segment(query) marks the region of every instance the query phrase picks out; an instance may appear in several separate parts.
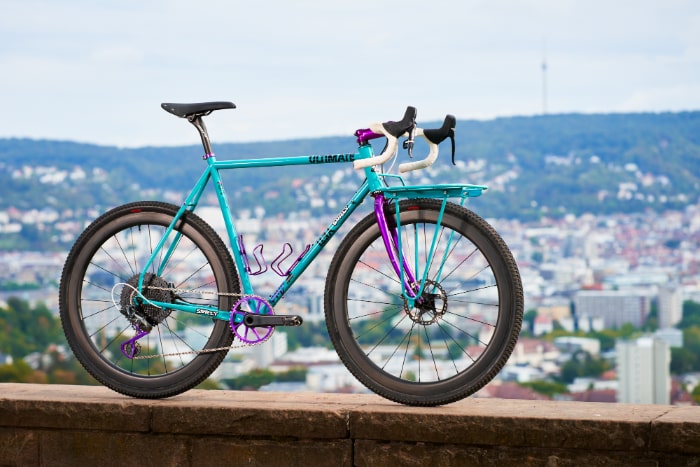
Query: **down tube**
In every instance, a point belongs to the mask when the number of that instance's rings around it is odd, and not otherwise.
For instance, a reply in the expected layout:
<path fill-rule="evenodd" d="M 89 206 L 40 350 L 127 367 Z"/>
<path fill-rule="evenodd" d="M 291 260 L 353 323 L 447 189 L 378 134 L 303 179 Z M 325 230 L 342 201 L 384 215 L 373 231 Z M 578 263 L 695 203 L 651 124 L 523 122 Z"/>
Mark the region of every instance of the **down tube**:
<path fill-rule="evenodd" d="M 370 189 L 366 180 L 353 196 L 340 213 L 330 224 L 290 273 L 275 292 L 270 296 L 269 301 L 272 306 L 275 306 L 293 284 L 301 275 L 309 265 L 323 249 L 327 243 L 337 232 L 340 228 L 362 202 L 369 193 Z"/>

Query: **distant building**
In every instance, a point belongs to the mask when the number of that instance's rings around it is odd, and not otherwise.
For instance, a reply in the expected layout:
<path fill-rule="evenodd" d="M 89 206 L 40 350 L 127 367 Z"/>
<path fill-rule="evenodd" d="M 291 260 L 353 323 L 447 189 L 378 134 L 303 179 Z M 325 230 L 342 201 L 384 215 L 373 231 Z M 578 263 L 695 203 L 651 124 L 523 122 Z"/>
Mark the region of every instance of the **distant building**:
<path fill-rule="evenodd" d="M 266 368 L 274 361 L 283 355 L 287 352 L 287 334 L 283 332 L 273 332 L 273 333 L 264 345 L 253 346 L 251 354 L 258 368 Z"/>
<path fill-rule="evenodd" d="M 566 330 L 570 332 L 583 331 L 581 332 L 602 331 L 605 327 L 605 323 L 603 318 L 599 317 L 594 317 L 587 315 L 578 315 L 575 317 L 564 318 L 559 320 L 559 324 Z"/>
<path fill-rule="evenodd" d="M 578 351 L 584 351 L 593 356 L 598 356 L 600 353 L 600 340 L 592 338 L 588 338 L 572 336 L 562 336 L 554 339 L 554 344 L 558 349 L 564 353 L 574 354 Z"/>
<path fill-rule="evenodd" d="M 554 327 L 552 319 L 550 317 L 546 316 L 537 315 L 533 324 L 533 333 L 536 337 L 553 331 Z"/>
<path fill-rule="evenodd" d="M 309 367 L 306 377 L 306 387 L 313 392 L 338 392 L 361 393 L 368 391 L 350 372 L 344 365 L 338 363 L 330 365 L 321 365 Z"/>
<path fill-rule="evenodd" d="M 605 328 L 618 328 L 626 322 L 638 327 L 643 325 L 650 311 L 651 303 L 651 298 L 648 291 L 642 290 L 629 289 L 627 290 L 582 290 L 577 292 L 574 298 L 575 316 L 589 316 L 593 318 L 598 317 L 603 318 Z"/>
<path fill-rule="evenodd" d="M 670 348 L 666 342 L 652 337 L 643 337 L 633 341 L 621 341 L 616 344 L 619 386 L 618 393 L 618 402 L 625 403 L 650 404 L 659 404 L 666 405 L 670 403 L 671 380 L 670 375 Z"/>
<path fill-rule="evenodd" d="M 549 317 L 553 320 L 559 321 L 562 319 L 567 318 L 571 316 L 571 308 L 570 304 L 567 299 L 566 303 L 560 303 L 548 305 L 539 306 L 536 310 L 538 316 L 545 316 Z"/>
<path fill-rule="evenodd" d="M 307 297 L 308 313 L 304 318 L 315 322 L 325 319 L 324 308 L 324 298 L 323 294 L 310 292 Z"/>
<path fill-rule="evenodd" d="M 557 361 L 560 355 L 560 351 L 551 343 L 544 340 L 523 338 L 520 338 L 517 342 L 513 351 L 508 361 L 508 365 L 523 366 L 542 367 L 545 362 L 553 362 Z"/>
<path fill-rule="evenodd" d="M 540 369 L 529 366 L 505 365 L 499 374 L 499 379 L 503 381 L 515 381 L 519 383 L 525 383 L 535 381 L 540 381 L 545 378 L 545 374 Z"/>
<path fill-rule="evenodd" d="M 658 294 L 658 322 L 659 328 L 672 328 L 681 321 L 683 309 L 683 298 L 681 288 L 676 286 L 660 286 Z"/>
<path fill-rule="evenodd" d="M 663 341 L 667 342 L 670 348 L 683 348 L 683 333 L 680 329 L 672 328 L 662 328 L 664 329 L 659 329 L 654 333 L 654 337 Z"/>

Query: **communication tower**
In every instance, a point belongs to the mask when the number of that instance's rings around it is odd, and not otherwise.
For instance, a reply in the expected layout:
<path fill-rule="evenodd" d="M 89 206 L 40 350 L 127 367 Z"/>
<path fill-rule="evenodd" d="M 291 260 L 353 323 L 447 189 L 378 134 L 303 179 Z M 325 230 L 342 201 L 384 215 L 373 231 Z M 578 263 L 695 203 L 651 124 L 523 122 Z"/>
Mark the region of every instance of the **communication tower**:
<path fill-rule="evenodd" d="M 542 73 L 542 114 L 545 115 L 547 114 L 547 71 L 546 48 L 546 42 L 543 46 L 543 55 L 541 67 Z"/>

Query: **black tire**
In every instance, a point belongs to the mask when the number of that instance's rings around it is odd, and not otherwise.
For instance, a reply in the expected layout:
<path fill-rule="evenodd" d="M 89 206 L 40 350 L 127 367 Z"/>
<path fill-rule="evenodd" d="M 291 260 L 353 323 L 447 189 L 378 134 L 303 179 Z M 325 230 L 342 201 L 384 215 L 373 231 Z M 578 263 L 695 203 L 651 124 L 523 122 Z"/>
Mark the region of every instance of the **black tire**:
<path fill-rule="evenodd" d="M 403 200 L 400 205 L 401 241 L 409 266 L 415 271 L 416 255 L 421 262 L 416 280 L 421 282 L 434 231 L 439 233 L 428 277 L 434 294 L 423 293 L 426 306 L 409 309 L 403 300 L 401 286 L 389 261 L 374 214 L 369 215 L 356 225 L 342 242 L 331 264 L 325 287 L 325 315 L 330 337 L 343 363 L 358 380 L 377 394 L 399 403 L 420 406 L 440 405 L 456 401 L 474 393 L 495 377 L 511 354 L 520 332 L 523 310 L 522 286 L 518 269 L 509 249 L 494 229 L 477 214 L 448 202 L 440 227 L 436 229 L 441 202 L 433 199 Z M 395 218 L 395 208 L 393 203 L 385 209 L 388 220 Z M 438 279 L 439 262 L 446 251 L 448 258 Z"/>
<path fill-rule="evenodd" d="M 122 394 L 143 398 L 162 398 L 182 393 L 206 379 L 226 355 L 226 350 L 201 353 L 197 351 L 230 346 L 233 338 L 228 322 L 191 314 L 169 308 L 165 309 L 147 305 L 139 307 L 141 318 L 153 326 L 149 334 L 139 339 L 140 353 L 133 359 L 123 355 L 119 345 L 135 336 L 135 330 L 125 311 L 133 299 L 133 288 L 150 255 L 178 210 L 177 206 L 165 203 L 144 201 L 128 204 L 112 209 L 93 222 L 79 237 L 68 256 L 62 273 L 59 296 L 60 317 L 67 340 L 75 355 L 88 372 L 104 385 Z M 183 301 L 230 310 L 237 298 L 220 293 L 236 294 L 240 292 L 238 277 L 233 260 L 221 239 L 202 219 L 192 213 L 186 213 L 175 229 L 180 237 L 166 268 L 161 272 L 157 271 L 164 256 L 159 256 L 148 269 L 144 285 L 180 289 L 176 292 L 148 288 L 144 294 L 147 298 L 168 302 Z M 138 358 L 138 356 L 161 355 L 154 358 Z M 184 292 L 193 289 L 206 294 Z M 165 246 L 174 242 L 172 234 Z"/>

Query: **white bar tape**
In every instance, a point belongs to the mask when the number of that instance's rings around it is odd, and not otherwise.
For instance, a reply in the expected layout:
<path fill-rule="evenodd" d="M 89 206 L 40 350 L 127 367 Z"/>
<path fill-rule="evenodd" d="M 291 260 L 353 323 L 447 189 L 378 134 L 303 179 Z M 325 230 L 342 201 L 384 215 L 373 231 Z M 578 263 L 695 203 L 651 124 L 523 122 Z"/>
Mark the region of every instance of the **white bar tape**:
<path fill-rule="evenodd" d="M 387 140 L 387 148 L 379 155 L 366 159 L 354 160 L 354 168 L 359 169 L 382 164 L 389 160 L 394 154 L 395 156 L 398 146 L 398 139 L 387 133 L 381 123 L 374 123 L 368 127 L 372 132 L 386 136 Z"/>

